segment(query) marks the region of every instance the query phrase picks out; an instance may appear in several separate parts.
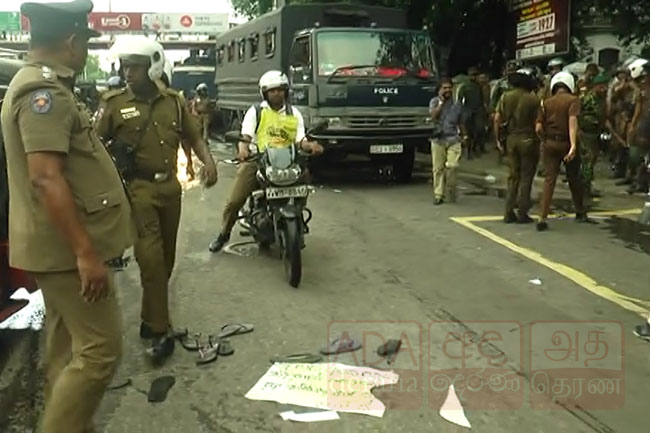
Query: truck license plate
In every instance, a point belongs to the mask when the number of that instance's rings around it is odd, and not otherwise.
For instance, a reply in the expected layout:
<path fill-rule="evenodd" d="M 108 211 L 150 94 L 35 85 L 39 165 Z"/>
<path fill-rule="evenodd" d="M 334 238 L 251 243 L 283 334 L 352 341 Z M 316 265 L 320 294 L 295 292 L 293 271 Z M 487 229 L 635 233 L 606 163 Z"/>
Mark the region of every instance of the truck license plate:
<path fill-rule="evenodd" d="M 370 145 L 370 154 L 388 154 L 403 153 L 403 144 L 390 144 L 388 145 Z"/>
<path fill-rule="evenodd" d="M 302 186 L 290 187 L 284 187 L 280 188 L 276 187 L 270 187 L 266 189 L 266 195 L 268 199 L 296 198 L 299 197 L 306 197 L 309 193 L 307 185 L 300 185 Z"/>

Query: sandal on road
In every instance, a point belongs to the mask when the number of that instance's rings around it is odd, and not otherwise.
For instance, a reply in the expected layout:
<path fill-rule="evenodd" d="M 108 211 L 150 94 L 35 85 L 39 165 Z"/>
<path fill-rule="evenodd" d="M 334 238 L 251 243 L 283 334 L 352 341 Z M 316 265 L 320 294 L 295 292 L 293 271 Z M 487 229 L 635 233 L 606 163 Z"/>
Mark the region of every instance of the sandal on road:
<path fill-rule="evenodd" d="M 221 330 L 217 338 L 221 339 L 233 336 L 238 335 L 249 333 L 253 331 L 255 327 L 251 324 L 239 323 L 227 323 L 221 327 Z"/>
<path fill-rule="evenodd" d="M 321 348 L 320 352 L 325 355 L 335 354 L 348 352 L 355 351 L 363 347 L 359 340 L 345 335 L 345 337 L 338 337 L 331 341 L 328 345 Z"/>
<path fill-rule="evenodd" d="M 207 346 L 205 346 L 198 351 L 198 358 L 196 362 L 197 365 L 203 365 L 211 363 L 217 360 L 219 356 L 228 356 L 233 354 L 234 350 L 231 346 L 228 340 L 218 340 L 214 345 L 212 342 L 211 337 Z"/>
<path fill-rule="evenodd" d="M 299 354 L 294 354 L 283 356 L 275 356 L 269 360 L 273 363 L 316 363 L 322 361 L 322 356 L 318 354 L 306 353 L 301 353 Z"/>
<path fill-rule="evenodd" d="M 203 346 L 200 341 L 201 334 L 198 333 L 194 335 L 194 338 L 190 338 L 187 334 L 178 338 L 180 343 L 185 350 L 192 352 L 196 352 L 200 350 Z"/>

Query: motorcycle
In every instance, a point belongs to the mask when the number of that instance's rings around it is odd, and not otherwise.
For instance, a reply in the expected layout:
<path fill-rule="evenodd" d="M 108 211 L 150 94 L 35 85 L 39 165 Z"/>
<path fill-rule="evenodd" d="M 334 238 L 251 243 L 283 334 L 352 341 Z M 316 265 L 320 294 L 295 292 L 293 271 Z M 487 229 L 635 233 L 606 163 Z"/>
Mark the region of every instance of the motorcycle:
<path fill-rule="evenodd" d="M 298 288 L 302 275 L 302 250 L 305 246 L 304 235 L 309 233 L 308 223 L 312 220 L 312 211 L 306 206 L 307 198 L 315 189 L 305 181 L 305 174 L 309 155 L 296 148 L 295 144 L 287 147 L 266 146 L 264 151 L 259 152 L 257 145 L 241 136 L 239 131 L 231 131 L 225 134 L 225 141 L 235 144 L 241 142 L 248 143 L 252 154 L 246 161 L 257 163 L 256 177 L 260 188 L 251 193 L 241 213 L 242 225 L 246 227 L 260 249 L 267 249 L 275 243 L 279 246 L 287 280 L 292 287 Z M 324 128 L 327 124 L 321 123 L 307 132 L 307 137 Z"/>

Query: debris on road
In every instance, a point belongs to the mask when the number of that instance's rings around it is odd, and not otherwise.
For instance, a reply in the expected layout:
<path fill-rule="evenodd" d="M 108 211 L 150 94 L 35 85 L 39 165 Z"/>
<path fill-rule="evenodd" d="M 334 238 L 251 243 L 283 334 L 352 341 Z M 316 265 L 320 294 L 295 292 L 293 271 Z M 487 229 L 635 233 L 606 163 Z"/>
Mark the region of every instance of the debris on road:
<path fill-rule="evenodd" d="M 323 411 L 303 413 L 296 413 L 293 411 L 286 411 L 279 414 L 285 421 L 310 422 L 324 421 L 331 420 L 336 420 L 341 419 L 336 411 Z"/>
<path fill-rule="evenodd" d="M 533 279 L 529 280 L 529 283 L 534 284 L 532 285 L 540 286 L 542 285 L 542 281 L 540 279 L 536 278 L 537 279 Z"/>
<path fill-rule="evenodd" d="M 336 354 L 354 351 L 361 349 L 362 345 L 359 338 L 351 338 L 346 332 L 344 334 L 340 336 L 333 339 L 328 345 L 324 346 L 320 349 L 320 352 L 325 355 Z"/>
<path fill-rule="evenodd" d="M 395 355 L 399 352 L 402 343 L 400 339 L 390 339 L 384 344 L 380 346 L 377 350 L 378 355 L 387 359 L 387 363 L 391 364 Z"/>
<path fill-rule="evenodd" d="M 342 190 L 336 189 L 332 190 L 336 193 L 342 193 Z"/>
<path fill-rule="evenodd" d="M 464 413 L 462 406 L 455 392 L 453 385 L 450 385 L 447 396 L 439 412 L 441 417 L 450 422 L 467 428 L 472 428 Z"/>
<path fill-rule="evenodd" d="M 41 330 L 43 326 L 45 314 L 45 307 L 41 289 L 30 294 L 26 288 L 20 288 L 14 292 L 10 298 L 11 301 L 17 301 L 16 312 L 0 323 L 0 329 L 24 330 L 29 329 L 37 331 Z"/>
<path fill-rule="evenodd" d="M 400 375 L 391 371 L 382 371 L 367 367 L 350 366 L 338 363 L 323 363 L 317 364 L 295 363 L 275 363 L 269 369 L 248 392 L 245 397 L 251 400 L 273 401 L 281 403 L 334 411 L 356 413 L 378 417 L 382 417 L 385 411 L 385 405 L 370 392 L 374 387 L 397 384 Z"/>

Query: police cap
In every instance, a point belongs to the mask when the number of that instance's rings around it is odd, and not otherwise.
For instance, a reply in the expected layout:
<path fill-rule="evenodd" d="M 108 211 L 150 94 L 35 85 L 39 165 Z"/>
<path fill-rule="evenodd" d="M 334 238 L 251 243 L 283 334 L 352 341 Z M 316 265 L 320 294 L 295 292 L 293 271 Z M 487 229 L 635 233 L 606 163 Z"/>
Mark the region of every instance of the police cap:
<path fill-rule="evenodd" d="M 93 4 L 91 0 L 75 0 L 68 2 L 60 2 L 46 3 L 26 2 L 21 5 L 21 13 L 27 17 L 30 22 L 30 34 L 32 40 L 41 41 L 48 41 L 67 36 L 74 33 L 89 38 L 100 36 L 100 33 L 88 28 L 88 14 L 93 10 Z"/>

